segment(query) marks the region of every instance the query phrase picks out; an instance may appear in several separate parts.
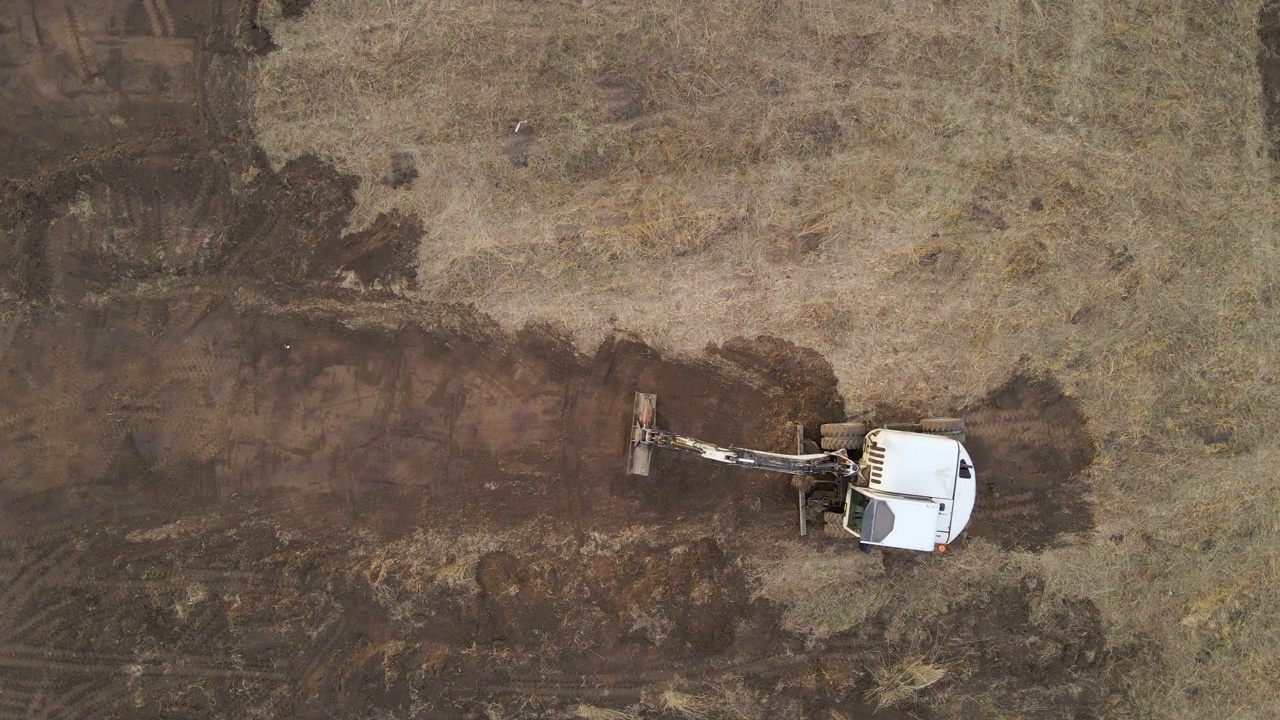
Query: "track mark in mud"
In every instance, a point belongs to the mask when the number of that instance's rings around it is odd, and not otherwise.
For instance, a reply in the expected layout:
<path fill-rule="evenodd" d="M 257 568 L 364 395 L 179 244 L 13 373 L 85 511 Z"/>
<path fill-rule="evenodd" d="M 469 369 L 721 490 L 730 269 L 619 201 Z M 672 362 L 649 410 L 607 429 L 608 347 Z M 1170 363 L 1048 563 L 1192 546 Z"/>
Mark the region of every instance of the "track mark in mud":
<path fill-rule="evenodd" d="M 7 589 L 0 593 L 0 608 L 11 610 L 27 607 L 48 581 L 50 575 L 59 575 L 65 579 L 70 572 L 69 567 L 75 562 L 76 544 L 68 542 L 53 546 L 32 562 L 26 565 L 6 583 Z M 19 619 L 16 612 L 6 611 L 0 619 L 0 636 L 6 635 L 10 625 Z"/>
<path fill-rule="evenodd" d="M 90 82 L 100 74 L 100 67 L 90 42 L 87 38 L 85 30 L 74 6 L 69 4 L 65 8 L 66 27 L 71 45 L 70 49 L 83 82 Z"/>
<path fill-rule="evenodd" d="M 622 672 L 562 674 L 544 674 L 537 677 L 512 677 L 502 683 L 485 686 L 485 692 L 503 695 L 546 695 L 571 698 L 617 701 L 635 701 L 645 694 L 690 681 L 714 682 L 730 678 L 754 676 L 772 679 L 790 674 L 805 666 L 820 662 L 832 655 L 845 652 L 839 644 L 807 651 L 788 651 L 744 660 L 683 664 L 679 670 L 653 670 L 633 669 Z"/>
<path fill-rule="evenodd" d="M 50 718 L 91 718 L 107 716 L 109 709 L 120 705 L 128 691 L 127 685 L 116 675 L 91 680 L 80 684 L 53 698 L 40 716 Z"/>
<path fill-rule="evenodd" d="M 58 648 L 17 644 L 0 644 L 0 667 L 5 667 L 68 675 L 99 674 L 117 674 L 131 667 L 134 674 L 194 678 L 224 678 L 285 680 L 284 673 L 250 667 L 227 666 L 220 658 L 198 657 L 178 655 L 162 656 L 150 664 L 138 664 L 135 657 L 95 653 Z"/>
<path fill-rule="evenodd" d="M 173 36 L 176 30 L 167 0 L 143 0 L 148 19 L 154 34 L 158 36 Z"/>

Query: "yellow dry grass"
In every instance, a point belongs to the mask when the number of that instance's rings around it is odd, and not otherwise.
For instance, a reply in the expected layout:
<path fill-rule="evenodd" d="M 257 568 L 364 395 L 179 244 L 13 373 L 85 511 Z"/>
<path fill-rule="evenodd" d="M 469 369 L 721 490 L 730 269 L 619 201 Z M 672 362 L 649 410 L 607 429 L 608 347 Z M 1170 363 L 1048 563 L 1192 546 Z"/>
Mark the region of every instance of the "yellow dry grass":
<path fill-rule="evenodd" d="M 545 3 L 318 0 L 300 22 L 265 17 L 280 48 L 258 64 L 252 112 L 256 135 L 275 162 L 313 152 L 361 178 L 356 226 L 391 208 L 418 214 L 427 229 L 419 257 L 419 299 L 471 302 L 513 326 L 537 318 L 562 323 L 588 345 L 614 329 L 631 330 L 672 351 L 697 351 L 708 341 L 767 332 L 819 349 L 831 360 L 854 408 L 887 401 L 953 408 L 982 395 L 1019 367 L 1054 375 L 1083 406 L 1100 458 L 1081 486 L 1095 498 L 1099 531 L 1076 547 L 1001 559 L 980 547 L 971 563 L 949 556 L 949 582 L 999 582 L 993 562 L 1043 575 L 1052 593 L 1094 599 L 1118 642 L 1140 640 L 1156 644 L 1159 658 L 1130 680 L 1137 706 L 1160 718 L 1280 715 L 1273 679 L 1280 671 L 1276 464 L 1277 380 L 1277 167 L 1268 156 L 1256 67 L 1258 0 L 884 2 L 675 0 Z M 543 151 L 518 168 L 501 151 L 519 120 L 535 125 Z M 415 158 L 421 176 L 407 189 L 380 184 L 394 151 Z M 792 606 L 813 601 L 790 585 Z"/>
<path fill-rule="evenodd" d="M 740 680 L 731 678 L 722 682 L 700 688 L 696 693 L 669 689 L 648 704 L 667 715 L 688 720 L 761 720 L 766 712 L 760 696 L 745 686 Z"/>
<path fill-rule="evenodd" d="M 922 656 L 901 659 L 895 663 L 873 667 L 871 673 L 876 684 L 866 693 L 867 699 L 875 703 L 880 709 L 895 707 L 915 699 L 920 692 L 944 680 L 950 673 L 950 669 L 945 663 L 938 663 Z"/>

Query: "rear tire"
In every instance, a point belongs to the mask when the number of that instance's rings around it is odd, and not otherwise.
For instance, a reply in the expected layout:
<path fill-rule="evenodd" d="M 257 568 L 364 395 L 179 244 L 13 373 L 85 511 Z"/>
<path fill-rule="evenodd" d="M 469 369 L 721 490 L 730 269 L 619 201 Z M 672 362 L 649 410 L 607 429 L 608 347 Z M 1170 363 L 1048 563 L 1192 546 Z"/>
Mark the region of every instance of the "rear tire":
<path fill-rule="evenodd" d="M 917 423 L 891 423 L 885 426 L 885 429 L 910 432 L 921 432 L 922 430 L 921 424 Z"/>
<path fill-rule="evenodd" d="M 845 540 L 853 539 L 853 536 L 841 526 L 837 525 L 824 525 L 823 531 L 824 536 L 834 539 Z"/>
<path fill-rule="evenodd" d="M 860 437 L 866 434 L 866 428 L 865 424 L 858 422 L 845 422 L 841 423 L 828 423 L 820 425 L 820 434 L 824 437 L 852 437 L 856 436 Z"/>
<path fill-rule="evenodd" d="M 963 444 L 966 439 L 963 418 L 926 418 L 921 421 L 921 426 L 924 432 L 951 438 Z"/>
<path fill-rule="evenodd" d="M 855 436 L 825 436 L 821 438 L 820 447 L 824 450 L 830 451 L 837 450 L 856 450 L 862 447 L 864 435 L 860 434 Z"/>

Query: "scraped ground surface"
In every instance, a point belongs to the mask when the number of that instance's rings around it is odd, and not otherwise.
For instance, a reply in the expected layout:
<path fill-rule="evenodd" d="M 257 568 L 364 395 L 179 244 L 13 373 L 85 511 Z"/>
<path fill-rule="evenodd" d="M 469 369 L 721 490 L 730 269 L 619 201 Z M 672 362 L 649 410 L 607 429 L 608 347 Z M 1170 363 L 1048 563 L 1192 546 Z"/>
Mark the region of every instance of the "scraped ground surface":
<path fill-rule="evenodd" d="M 1245 1 L 1198 5 L 983 3 L 486 3 L 73 0 L 5 6 L 0 13 L 0 645 L 0 717 L 892 718 L 1273 716 L 1276 584 L 1275 395 L 1275 143 L 1277 9 Z M 658 393 L 661 425 L 718 443 L 788 451 L 796 424 L 962 414 L 981 482 L 970 534 L 944 555 L 860 553 L 843 541 L 797 535 L 789 480 L 660 454 L 648 479 L 624 476 L 625 434 L 635 390 Z"/>

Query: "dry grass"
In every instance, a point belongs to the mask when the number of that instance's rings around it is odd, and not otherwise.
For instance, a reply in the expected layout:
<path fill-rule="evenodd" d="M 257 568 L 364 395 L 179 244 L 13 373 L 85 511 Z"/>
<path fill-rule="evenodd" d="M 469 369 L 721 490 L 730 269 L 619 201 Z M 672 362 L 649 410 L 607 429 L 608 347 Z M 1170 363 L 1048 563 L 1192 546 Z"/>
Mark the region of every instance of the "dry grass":
<path fill-rule="evenodd" d="M 572 717 L 582 720 L 637 720 L 640 716 L 634 711 L 630 709 L 616 709 L 599 707 L 587 704 L 579 704 L 573 708 Z"/>
<path fill-rule="evenodd" d="M 786 608 L 783 618 L 784 627 L 818 640 L 858 625 L 879 613 L 890 600 L 889 593 L 883 591 L 884 569 L 880 558 L 857 553 L 835 551 L 815 552 L 811 546 L 796 542 L 778 548 L 776 554 L 756 557 L 752 570 L 753 579 L 760 595 Z"/>
<path fill-rule="evenodd" d="M 543 317 L 566 325 L 588 346 L 614 328 L 633 330 L 660 345 L 688 352 L 738 334 L 771 333 L 818 349 L 830 358 L 854 408 L 885 401 L 954 407 L 982 395 L 1020 365 L 1058 377 L 1083 406 L 1101 453 L 1091 479 L 1101 530 L 1082 546 L 1002 562 L 979 549 L 971 566 L 955 555 L 934 569 L 974 585 L 1033 568 L 1060 594 L 1095 599 L 1116 636 L 1157 644 L 1160 661 L 1132 680 L 1137 704 L 1171 717 L 1276 715 L 1280 703 L 1269 679 L 1280 673 L 1276 525 L 1280 502 L 1269 483 L 1280 451 L 1269 431 L 1277 423 L 1277 188 L 1266 146 L 1255 61 L 1258 2 L 1041 1 L 800 3 L 652 0 L 618 4 L 319 0 L 301 22 L 271 22 L 280 49 L 258 65 L 253 115 L 257 135 L 275 161 L 314 152 L 362 178 L 356 225 L 393 206 L 420 215 L 429 231 L 419 258 L 420 300 L 471 301 L 512 325 Z M 521 119 L 535 124 L 544 150 L 518 169 L 501 152 L 510 126 Z M 420 176 L 407 190 L 379 184 L 395 151 L 417 158 Z M 811 584 L 764 591 L 798 609 L 825 596 L 832 583 L 820 577 Z M 857 618 L 837 617 L 808 629 L 819 635 Z"/>
<path fill-rule="evenodd" d="M 766 716 L 768 711 L 760 694 L 750 689 L 739 680 L 730 678 L 720 682 L 702 687 L 695 691 L 685 692 L 670 688 L 649 703 L 651 709 L 680 718 L 691 720 L 758 720 Z"/>
<path fill-rule="evenodd" d="M 475 572 L 479 560 L 484 554 L 506 547 L 511 539 L 505 535 L 493 533 L 462 535 L 446 531 L 419 531 L 412 536 L 389 544 L 376 542 L 361 543 L 353 553 L 360 558 L 352 571 L 367 583 L 376 599 L 387 608 L 393 619 L 411 621 L 415 616 L 430 617 L 433 611 L 432 605 L 439 597 L 434 591 L 446 591 L 454 595 L 471 596 L 478 591 Z"/>
<path fill-rule="evenodd" d="M 900 660 L 891 664 L 874 666 L 871 671 L 875 686 L 866 692 L 866 698 L 881 709 L 896 707 L 916 699 L 920 692 L 940 682 L 951 675 L 951 669 L 944 663 L 939 663 L 922 656 L 918 656 Z"/>
<path fill-rule="evenodd" d="M 880 556 L 867 556 L 842 545 L 827 551 L 815 551 L 811 545 L 799 541 L 780 544 L 771 551 L 758 552 L 752 560 L 752 578 L 760 595 L 785 607 L 784 626 L 816 640 L 853 628 L 875 617 L 887 617 L 886 640 L 914 644 L 926 641 L 925 627 L 950 607 L 986 594 L 994 588 L 1017 585 L 1028 570 L 1026 558 L 1010 556 L 984 540 L 969 541 L 963 554 L 924 557 L 916 568 L 886 575 Z"/>

